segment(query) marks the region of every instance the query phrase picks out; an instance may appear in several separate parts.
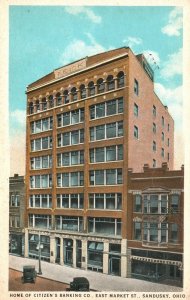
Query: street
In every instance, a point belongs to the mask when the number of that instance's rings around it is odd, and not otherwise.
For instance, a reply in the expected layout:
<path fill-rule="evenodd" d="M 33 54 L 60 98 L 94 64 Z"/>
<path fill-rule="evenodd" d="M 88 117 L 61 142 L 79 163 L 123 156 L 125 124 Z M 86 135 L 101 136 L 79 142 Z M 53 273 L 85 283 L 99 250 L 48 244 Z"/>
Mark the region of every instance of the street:
<path fill-rule="evenodd" d="M 14 270 L 15 269 L 9 269 L 9 291 L 66 291 L 66 288 L 70 287 L 68 286 L 70 285 L 66 284 L 56 281 L 37 276 L 36 281 L 35 283 L 22 283 L 22 272 Z"/>

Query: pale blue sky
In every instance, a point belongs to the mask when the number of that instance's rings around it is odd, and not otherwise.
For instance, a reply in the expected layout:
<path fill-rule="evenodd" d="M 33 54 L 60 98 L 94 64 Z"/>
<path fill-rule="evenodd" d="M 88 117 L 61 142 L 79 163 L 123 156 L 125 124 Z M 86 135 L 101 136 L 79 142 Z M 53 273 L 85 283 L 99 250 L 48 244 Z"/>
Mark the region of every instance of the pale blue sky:
<path fill-rule="evenodd" d="M 155 89 L 164 104 L 168 106 L 171 113 L 175 121 L 177 131 L 181 132 L 182 97 L 182 8 L 178 7 L 146 7 L 88 6 L 81 7 L 71 6 L 10 6 L 9 18 L 10 26 L 9 70 L 10 94 L 9 100 L 10 116 L 10 133 L 13 134 L 13 130 L 17 129 L 20 133 L 24 132 L 25 122 L 24 118 L 25 114 L 26 100 L 25 90 L 27 85 L 59 67 L 72 61 L 79 59 L 83 57 L 123 46 L 130 46 L 135 53 L 152 53 L 157 64 L 152 64 L 155 69 Z M 149 63 L 153 63 L 152 56 L 148 56 Z M 159 64 L 159 69 L 155 68 Z"/>

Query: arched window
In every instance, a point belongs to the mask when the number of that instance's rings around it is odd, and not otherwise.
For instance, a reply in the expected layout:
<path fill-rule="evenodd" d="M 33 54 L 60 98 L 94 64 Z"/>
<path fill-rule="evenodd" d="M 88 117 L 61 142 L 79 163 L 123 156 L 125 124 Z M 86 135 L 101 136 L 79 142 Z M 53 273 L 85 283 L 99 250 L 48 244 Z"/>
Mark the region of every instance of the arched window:
<path fill-rule="evenodd" d="M 84 84 L 83 83 L 80 87 L 80 93 L 81 99 L 87 98 L 86 97 L 86 89 Z"/>
<path fill-rule="evenodd" d="M 88 84 L 89 92 L 89 96 L 91 96 L 95 95 L 95 89 L 94 82 L 92 81 Z"/>
<path fill-rule="evenodd" d="M 115 83 L 112 75 L 109 75 L 107 78 L 107 84 L 108 90 L 111 90 L 115 88 Z"/>
<path fill-rule="evenodd" d="M 47 103 L 46 98 L 43 98 L 42 101 L 42 110 L 46 110 L 47 108 Z"/>
<path fill-rule="evenodd" d="M 69 103 L 69 95 L 68 90 L 65 90 L 63 94 L 64 96 L 64 104 Z"/>
<path fill-rule="evenodd" d="M 30 102 L 29 105 L 29 114 L 33 114 L 34 113 L 34 109 L 33 102 Z"/>
<path fill-rule="evenodd" d="M 104 92 L 105 89 L 105 85 L 102 78 L 98 79 L 97 83 L 97 87 L 98 93 L 100 93 Z"/>
<path fill-rule="evenodd" d="M 57 106 L 58 106 L 62 104 L 62 98 L 60 93 L 57 93 L 56 96 L 56 100 Z"/>
<path fill-rule="evenodd" d="M 71 93 L 72 101 L 77 101 L 77 91 L 76 87 L 74 87 L 71 89 Z"/>
<path fill-rule="evenodd" d="M 40 104 L 38 99 L 36 102 L 36 111 L 39 112 L 40 110 Z"/>
<path fill-rule="evenodd" d="M 124 74 L 121 70 L 121 72 L 119 72 L 117 76 L 118 80 L 118 88 L 120 88 L 124 86 Z"/>
<path fill-rule="evenodd" d="M 50 95 L 48 99 L 49 99 L 49 106 L 50 108 L 54 107 L 54 104 L 53 95 Z"/>

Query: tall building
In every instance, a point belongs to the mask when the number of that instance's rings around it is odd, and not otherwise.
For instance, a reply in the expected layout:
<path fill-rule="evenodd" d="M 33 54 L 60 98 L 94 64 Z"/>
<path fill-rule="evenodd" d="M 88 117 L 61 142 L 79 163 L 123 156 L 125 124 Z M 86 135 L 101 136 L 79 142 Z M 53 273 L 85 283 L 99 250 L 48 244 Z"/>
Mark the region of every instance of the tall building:
<path fill-rule="evenodd" d="M 31 84 L 27 88 L 26 181 L 26 231 L 25 256 L 38 258 L 37 245 L 39 241 L 43 244 L 42 259 L 49 261 L 104 273 L 114 274 L 127 277 L 127 238 L 128 168 L 132 168 L 136 172 L 141 172 L 145 162 L 154 167 L 161 167 L 163 162 L 168 162 L 169 168 L 173 169 L 173 150 L 174 122 L 167 109 L 158 98 L 154 91 L 154 73 L 142 54 L 135 56 L 131 49 L 124 47 L 82 59 L 54 71 Z"/>
<path fill-rule="evenodd" d="M 25 202 L 25 183 L 24 176 L 19 176 L 18 174 L 14 174 L 14 176 L 9 178 L 9 252 L 16 255 L 24 255 L 24 228 L 25 224 L 24 224 Z"/>

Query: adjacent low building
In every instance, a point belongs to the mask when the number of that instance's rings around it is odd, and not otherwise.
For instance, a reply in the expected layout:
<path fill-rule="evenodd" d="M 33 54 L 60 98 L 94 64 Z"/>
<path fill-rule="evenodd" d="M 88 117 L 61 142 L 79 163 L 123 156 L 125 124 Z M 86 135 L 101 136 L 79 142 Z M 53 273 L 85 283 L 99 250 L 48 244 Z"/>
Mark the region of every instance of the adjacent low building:
<path fill-rule="evenodd" d="M 25 223 L 24 225 L 25 203 L 25 181 L 24 176 L 19 176 L 18 174 L 14 174 L 14 176 L 9 178 L 9 251 L 11 254 L 20 255 L 24 255 L 24 229 Z"/>
<path fill-rule="evenodd" d="M 127 235 L 128 274 L 129 277 L 151 280 L 158 282 L 171 283 L 178 285 L 182 285 L 183 277 L 183 237 L 184 227 L 183 223 L 184 209 L 184 169 L 172 171 L 168 169 L 167 163 L 163 163 L 161 168 L 154 169 L 145 164 L 143 173 L 136 173 L 129 169 L 128 184 L 129 190 L 128 190 L 127 213 L 128 213 L 127 226 L 128 230 Z"/>

